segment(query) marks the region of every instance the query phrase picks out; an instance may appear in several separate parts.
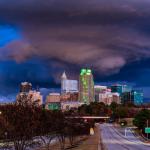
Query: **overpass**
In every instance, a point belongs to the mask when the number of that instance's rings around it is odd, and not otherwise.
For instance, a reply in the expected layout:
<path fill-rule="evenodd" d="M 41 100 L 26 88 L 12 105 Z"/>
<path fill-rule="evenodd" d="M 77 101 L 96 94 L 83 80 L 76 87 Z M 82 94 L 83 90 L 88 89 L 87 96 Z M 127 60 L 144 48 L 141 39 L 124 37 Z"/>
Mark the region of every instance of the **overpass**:
<path fill-rule="evenodd" d="M 72 116 L 68 117 L 64 117 L 67 118 L 76 118 L 79 119 L 77 118 L 88 119 L 109 119 L 111 117 L 107 116 Z"/>

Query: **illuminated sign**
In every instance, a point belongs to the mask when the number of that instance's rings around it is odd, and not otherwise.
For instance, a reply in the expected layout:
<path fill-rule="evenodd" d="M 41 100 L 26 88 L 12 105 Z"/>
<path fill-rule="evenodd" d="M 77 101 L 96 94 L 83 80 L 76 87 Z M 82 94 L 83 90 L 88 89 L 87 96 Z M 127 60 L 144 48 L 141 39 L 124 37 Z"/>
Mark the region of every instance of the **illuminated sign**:
<path fill-rule="evenodd" d="M 145 133 L 150 133 L 150 127 L 146 127 L 145 129 Z"/>

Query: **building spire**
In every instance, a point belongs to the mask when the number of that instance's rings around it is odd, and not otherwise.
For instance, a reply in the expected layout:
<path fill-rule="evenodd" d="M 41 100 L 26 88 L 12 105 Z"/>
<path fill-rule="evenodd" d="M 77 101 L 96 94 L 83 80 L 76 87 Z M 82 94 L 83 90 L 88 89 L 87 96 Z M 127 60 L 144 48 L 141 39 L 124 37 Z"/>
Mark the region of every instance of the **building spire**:
<path fill-rule="evenodd" d="M 67 79 L 67 77 L 65 71 L 64 71 L 61 77 L 63 79 Z"/>

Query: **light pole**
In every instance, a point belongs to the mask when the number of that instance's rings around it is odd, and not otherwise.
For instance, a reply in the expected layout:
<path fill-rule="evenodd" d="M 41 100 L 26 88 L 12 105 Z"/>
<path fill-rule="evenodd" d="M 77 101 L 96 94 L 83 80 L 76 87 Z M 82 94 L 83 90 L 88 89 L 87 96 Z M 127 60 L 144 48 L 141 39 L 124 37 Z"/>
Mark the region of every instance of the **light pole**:
<path fill-rule="evenodd" d="M 6 141 L 7 139 L 7 137 L 8 133 L 7 132 L 3 133 L 5 134 Z"/>

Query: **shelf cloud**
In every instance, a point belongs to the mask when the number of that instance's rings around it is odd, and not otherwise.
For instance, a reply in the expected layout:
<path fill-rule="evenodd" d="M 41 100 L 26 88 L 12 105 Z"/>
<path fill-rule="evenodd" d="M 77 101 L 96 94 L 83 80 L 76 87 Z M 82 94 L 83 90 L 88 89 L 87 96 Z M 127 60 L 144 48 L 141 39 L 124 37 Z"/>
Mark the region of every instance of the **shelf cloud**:
<path fill-rule="evenodd" d="M 16 61 L 19 65 L 32 59 L 40 58 L 41 63 L 48 65 L 51 69 L 47 70 L 48 74 L 57 82 L 61 71 L 65 69 L 67 70 L 71 70 L 72 74 L 78 74 L 77 70 L 82 67 L 90 67 L 96 70 L 97 73 L 101 76 L 111 76 L 119 73 L 121 69 L 133 63 L 142 61 L 150 58 L 150 32 L 149 28 L 150 24 L 150 12 L 149 10 L 150 0 L 138 0 L 134 1 L 126 0 L 122 1 L 118 0 L 75 0 L 77 1 L 71 0 L 26 0 L 0 0 L 0 20 L 1 18 L 0 27 L 0 34 L 3 30 L 3 35 L 6 33 L 13 36 L 9 40 L 4 41 L 0 40 L 0 59 L 4 61 Z M 4 32 L 5 27 L 9 28 Z M 45 83 L 43 76 L 42 78 L 43 83 Z M 15 32 L 19 36 L 14 36 Z M 76 69 L 71 69 L 73 65 Z"/>

